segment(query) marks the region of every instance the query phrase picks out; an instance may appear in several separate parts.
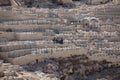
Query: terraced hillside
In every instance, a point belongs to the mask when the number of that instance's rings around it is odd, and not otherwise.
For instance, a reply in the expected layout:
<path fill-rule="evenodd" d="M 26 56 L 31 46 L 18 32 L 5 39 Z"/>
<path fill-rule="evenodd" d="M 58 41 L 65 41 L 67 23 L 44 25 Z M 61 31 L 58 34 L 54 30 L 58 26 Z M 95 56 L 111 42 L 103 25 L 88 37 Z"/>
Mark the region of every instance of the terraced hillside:
<path fill-rule="evenodd" d="M 0 63 L 0 70 L 0 79 L 6 80 L 10 80 L 12 72 L 10 73 L 4 65 L 7 65 L 8 70 L 14 67 L 10 64 L 14 64 L 22 65 L 23 68 L 28 71 L 34 71 L 29 73 L 29 72 L 24 74 L 24 69 L 20 74 L 16 69 L 14 74 L 12 74 L 14 77 L 17 73 L 21 76 L 28 80 L 34 80 L 32 79 L 39 80 L 71 80 L 69 79 L 76 80 L 95 80 L 100 78 L 112 79 L 119 80 L 120 74 L 119 76 L 120 52 L 120 9 L 119 11 L 120 5 L 113 1 L 105 4 L 101 4 L 97 5 L 87 4 L 83 1 L 78 1 L 74 0 L 73 2 L 75 6 L 68 8 L 70 5 L 66 7 L 64 4 L 60 4 L 60 6 L 54 7 L 47 7 L 39 6 L 36 8 L 33 4 L 31 8 L 25 6 L 8 6 L 0 7 L 0 60 L 4 60 Z M 19 3 L 22 0 L 18 0 Z M 3 62 L 9 62 L 4 64 Z M 49 73 L 51 75 L 46 75 Z M 110 76 L 113 75 L 113 77 Z"/>
<path fill-rule="evenodd" d="M 101 5 L 97 6 L 85 5 L 84 4 L 75 8 L 70 9 L 66 9 L 60 8 L 56 9 L 52 8 L 52 9 L 43 8 L 39 9 L 31 8 L 18 8 L 20 9 L 15 8 L 11 10 L 6 10 L 6 8 L 3 8 L 4 10 L 1 9 L 2 12 L 1 15 L 5 16 L 1 18 L 0 29 L 0 44 L 1 56 L 7 61 L 11 62 L 15 64 L 25 64 L 35 60 L 40 59 L 51 57 L 64 57 L 69 56 L 74 54 L 75 55 L 85 54 L 89 55 L 90 57 L 94 56 L 94 51 L 96 55 L 100 55 L 97 53 L 104 53 L 103 56 L 108 56 L 108 58 L 104 58 L 109 60 L 113 59 L 109 56 L 115 53 L 115 57 L 118 57 L 113 60 L 114 62 L 114 60 L 119 62 L 119 51 L 119 47 L 120 45 L 116 46 L 115 44 L 120 44 L 120 38 L 119 34 L 120 28 L 119 22 L 120 18 L 119 19 L 120 12 L 119 10 L 120 6 L 118 5 L 114 5 L 113 3 L 109 3 L 104 5 Z M 54 37 L 58 37 L 63 39 L 65 43 L 61 44 L 57 43 L 53 44 L 53 39 Z M 110 48 L 112 48 L 112 53 L 109 49 Z M 107 51 L 105 47 L 109 48 L 108 49 L 108 50 Z M 96 21 L 94 23 L 94 20 L 98 20 Z M 90 56 L 90 54 L 90 53 L 93 55 Z M 85 21 L 83 20 L 87 20 L 87 22 Z"/>

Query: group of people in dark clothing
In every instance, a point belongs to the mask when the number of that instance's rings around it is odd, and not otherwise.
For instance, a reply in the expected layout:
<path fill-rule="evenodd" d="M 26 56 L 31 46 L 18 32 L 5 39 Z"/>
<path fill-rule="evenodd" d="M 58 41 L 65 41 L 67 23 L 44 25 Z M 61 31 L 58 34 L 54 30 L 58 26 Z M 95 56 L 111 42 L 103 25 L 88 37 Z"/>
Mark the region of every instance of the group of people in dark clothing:
<path fill-rule="evenodd" d="M 55 43 L 63 44 L 63 38 L 59 37 L 55 37 L 51 40 Z"/>

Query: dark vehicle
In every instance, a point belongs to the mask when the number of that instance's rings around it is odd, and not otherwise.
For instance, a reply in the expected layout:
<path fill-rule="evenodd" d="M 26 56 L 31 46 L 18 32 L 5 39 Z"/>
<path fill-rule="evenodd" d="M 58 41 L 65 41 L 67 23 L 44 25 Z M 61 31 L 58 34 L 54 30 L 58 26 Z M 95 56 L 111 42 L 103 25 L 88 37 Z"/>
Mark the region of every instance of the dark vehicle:
<path fill-rule="evenodd" d="M 55 39 L 54 37 L 52 41 L 55 43 L 63 44 L 63 38 L 57 37 L 55 37 Z"/>

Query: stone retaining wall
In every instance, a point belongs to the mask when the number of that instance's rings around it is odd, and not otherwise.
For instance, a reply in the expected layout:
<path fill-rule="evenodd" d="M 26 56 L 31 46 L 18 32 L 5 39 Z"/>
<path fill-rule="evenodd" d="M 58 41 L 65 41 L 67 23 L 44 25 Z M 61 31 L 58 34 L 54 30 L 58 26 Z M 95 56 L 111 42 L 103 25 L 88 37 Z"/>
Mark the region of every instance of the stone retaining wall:
<path fill-rule="evenodd" d="M 53 58 L 64 57 L 68 57 L 72 55 L 77 55 L 86 54 L 87 50 L 83 49 L 80 49 L 76 50 L 72 50 L 62 51 L 58 51 L 54 53 L 50 53 L 38 54 L 32 54 L 20 57 L 16 58 L 15 58 L 9 61 L 12 62 L 14 64 L 20 64 L 20 65 L 29 63 L 36 60 L 37 59 L 41 60 L 47 58 Z"/>

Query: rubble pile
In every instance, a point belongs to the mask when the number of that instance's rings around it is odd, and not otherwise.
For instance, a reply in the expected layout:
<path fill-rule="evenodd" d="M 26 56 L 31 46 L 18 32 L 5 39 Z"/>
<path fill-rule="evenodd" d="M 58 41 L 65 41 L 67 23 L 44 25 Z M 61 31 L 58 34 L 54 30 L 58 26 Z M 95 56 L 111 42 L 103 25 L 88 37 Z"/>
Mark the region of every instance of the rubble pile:
<path fill-rule="evenodd" d="M 34 73 L 32 72 L 28 72 L 22 68 L 22 66 L 17 65 L 13 65 L 9 63 L 4 63 L 3 60 L 0 60 L 0 80 L 57 80 L 59 79 L 53 76 L 52 78 L 51 76 L 39 71 L 39 74 L 38 72 Z"/>
<path fill-rule="evenodd" d="M 3 63 L 2 59 L 1 61 L 0 59 L 0 80 L 24 80 L 22 76 L 20 76 L 20 72 L 23 71 L 22 67 L 21 67 L 17 65 L 13 65 L 9 63 Z"/>

